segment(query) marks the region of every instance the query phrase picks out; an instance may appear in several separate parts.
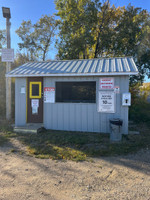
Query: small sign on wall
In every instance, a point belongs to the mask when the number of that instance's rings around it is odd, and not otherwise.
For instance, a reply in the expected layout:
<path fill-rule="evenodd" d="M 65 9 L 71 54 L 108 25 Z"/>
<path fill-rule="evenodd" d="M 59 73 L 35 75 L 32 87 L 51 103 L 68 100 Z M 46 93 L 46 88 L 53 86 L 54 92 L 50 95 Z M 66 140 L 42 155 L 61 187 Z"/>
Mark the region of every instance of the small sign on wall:
<path fill-rule="evenodd" d="M 44 87 L 44 102 L 47 103 L 55 103 L 55 87 Z"/>
<path fill-rule="evenodd" d="M 33 99 L 31 100 L 32 114 L 38 114 L 39 100 L 40 99 Z"/>
<path fill-rule="evenodd" d="M 25 86 L 22 86 L 20 90 L 21 95 L 22 94 L 25 94 L 26 93 L 26 89 Z"/>
<path fill-rule="evenodd" d="M 115 96 L 114 92 L 105 92 L 99 91 L 98 107 L 98 112 L 109 113 L 115 113 Z"/>
<path fill-rule="evenodd" d="M 115 86 L 114 88 L 114 92 L 117 94 L 121 93 L 120 92 L 120 87 L 119 86 Z"/>
<path fill-rule="evenodd" d="M 122 96 L 122 106 L 131 106 L 131 93 L 123 93 Z"/>
<path fill-rule="evenodd" d="M 99 89 L 102 90 L 113 89 L 114 87 L 114 78 L 110 77 L 111 78 L 107 78 L 103 77 L 105 78 L 100 78 L 99 85 Z"/>

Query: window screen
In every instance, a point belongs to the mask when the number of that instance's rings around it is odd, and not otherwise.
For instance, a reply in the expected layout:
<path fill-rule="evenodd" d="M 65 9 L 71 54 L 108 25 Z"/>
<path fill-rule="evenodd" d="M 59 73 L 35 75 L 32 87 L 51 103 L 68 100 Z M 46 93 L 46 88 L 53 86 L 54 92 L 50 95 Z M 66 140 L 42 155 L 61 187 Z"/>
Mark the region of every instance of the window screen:
<path fill-rule="evenodd" d="M 32 96 L 39 96 L 39 84 L 32 84 Z"/>
<path fill-rule="evenodd" d="M 82 103 L 80 102 L 87 103 L 95 103 L 96 101 L 96 82 L 89 82 L 85 81 L 87 82 L 56 82 L 56 102 L 63 102 Z"/>

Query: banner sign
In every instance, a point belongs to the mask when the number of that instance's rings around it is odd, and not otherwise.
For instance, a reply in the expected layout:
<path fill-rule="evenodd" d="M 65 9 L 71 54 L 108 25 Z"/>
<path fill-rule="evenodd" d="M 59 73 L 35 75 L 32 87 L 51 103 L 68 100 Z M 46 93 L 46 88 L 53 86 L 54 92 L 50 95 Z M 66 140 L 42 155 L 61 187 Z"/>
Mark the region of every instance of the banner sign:
<path fill-rule="evenodd" d="M 101 89 L 105 90 L 104 89 L 106 90 L 109 89 L 113 89 L 114 87 L 114 78 L 110 77 L 111 78 L 100 78 L 99 87 L 100 91 Z"/>

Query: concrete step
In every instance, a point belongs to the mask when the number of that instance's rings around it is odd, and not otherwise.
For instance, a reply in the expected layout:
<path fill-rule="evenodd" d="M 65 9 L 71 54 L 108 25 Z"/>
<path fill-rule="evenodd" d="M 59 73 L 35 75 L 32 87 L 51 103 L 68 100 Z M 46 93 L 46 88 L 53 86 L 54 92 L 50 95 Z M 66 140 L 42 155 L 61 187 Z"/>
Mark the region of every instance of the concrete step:
<path fill-rule="evenodd" d="M 43 124 L 26 124 L 26 126 L 20 127 L 14 127 L 14 132 L 19 133 L 27 134 L 26 133 L 36 134 L 40 131 L 43 126 Z"/>
<path fill-rule="evenodd" d="M 24 133 L 22 134 L 28 133 L 37 134 L 38 130 L 36 129 L 28 129 L 25 127 L 14 127 L 14 132 L 19 133 Z"/>

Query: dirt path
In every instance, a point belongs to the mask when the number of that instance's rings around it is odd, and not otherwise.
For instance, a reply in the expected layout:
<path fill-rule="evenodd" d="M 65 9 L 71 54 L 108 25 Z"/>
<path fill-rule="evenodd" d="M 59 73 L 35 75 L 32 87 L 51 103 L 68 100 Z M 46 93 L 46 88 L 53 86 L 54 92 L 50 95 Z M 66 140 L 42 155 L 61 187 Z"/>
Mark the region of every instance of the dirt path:
<path fill-rule="evenodd" d="M 65 162 L 61 161 L 55 161 L 48 159 L 38 159 L 28 155 L 25 147 L 15 138 L 13 138 L 10 143 L 3 147 L 0 147 L 0 200 L 130 200 L 150 200 L 150 150 L 145 151 L 141 151 L 135 155 L 131 155 L 119 157 L 98 158 L 92 160 L 95 162 L 78 162 L 78 163 L 70 161 Z"/>

